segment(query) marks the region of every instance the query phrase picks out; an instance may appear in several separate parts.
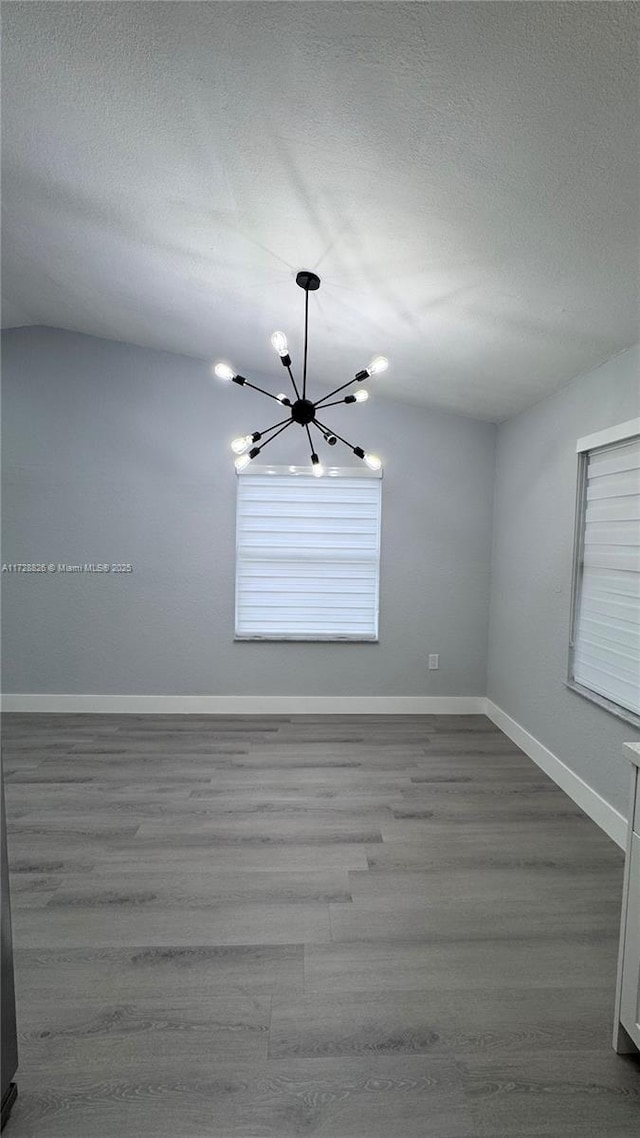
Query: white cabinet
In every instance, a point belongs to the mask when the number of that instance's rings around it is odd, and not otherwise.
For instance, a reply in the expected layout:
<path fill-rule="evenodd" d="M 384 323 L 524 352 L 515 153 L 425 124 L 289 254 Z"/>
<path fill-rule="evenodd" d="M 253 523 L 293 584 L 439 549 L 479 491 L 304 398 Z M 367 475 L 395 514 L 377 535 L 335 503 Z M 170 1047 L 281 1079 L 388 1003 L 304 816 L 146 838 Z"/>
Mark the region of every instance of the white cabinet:
<path fill-rule="evenodd" d="M 640 744 L 624 744 L 625 756 L 632 761 L 632 772 L 628 836 L 625 869 L 616 1001 L 616 1014 L 613 1045 L 617 1052 L 630 1052 L 640 1048 Z"/>

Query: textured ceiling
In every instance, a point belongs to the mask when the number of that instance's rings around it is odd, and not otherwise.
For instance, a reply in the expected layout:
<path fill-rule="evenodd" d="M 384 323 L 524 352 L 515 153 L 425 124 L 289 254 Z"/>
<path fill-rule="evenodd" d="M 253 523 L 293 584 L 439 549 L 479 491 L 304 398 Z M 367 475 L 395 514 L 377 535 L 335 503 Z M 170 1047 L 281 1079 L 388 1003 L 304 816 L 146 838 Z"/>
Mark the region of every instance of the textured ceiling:
<path fill-rule="evenodd" d="M 4 323 L 52 325 L 205 358 L 224 357 L 258 379 L 282 377 L 267 336 L 276 326 L 286 329 L 299 359 L 303 296 L 292 280 L 298 267 L 316 268 L 324 283 L 311 300 L 310 374 L 320 383 L 344 380 L 377 352 L 389 355 L 392 367 L 374 383 L 379 392 L 488 419 L 503 419 L 637 340 L 638 317 L 637 5 L 622 3 L 10 3 L 4 3 Z"/>

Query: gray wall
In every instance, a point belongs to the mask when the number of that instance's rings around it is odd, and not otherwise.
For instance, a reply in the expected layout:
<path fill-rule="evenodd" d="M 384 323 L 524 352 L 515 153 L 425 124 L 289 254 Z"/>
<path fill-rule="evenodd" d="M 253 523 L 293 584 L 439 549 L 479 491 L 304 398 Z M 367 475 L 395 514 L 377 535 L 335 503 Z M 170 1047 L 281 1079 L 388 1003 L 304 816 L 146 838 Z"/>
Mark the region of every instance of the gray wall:
<path fill-rule="evenodd" d="M 640 415 L 640 352 L 637 347 L 622 354 L 500 426 L 497 443 L 488 676 L 488 696 L 625 815 L 627 811 L 628 772 L 621 756 L 621 742 L 640 737 L 633 727 L 566 688 L 572 557 L 577 464 L 576 441 L 581 437 Z"/>
<path fill-rule="evenodd" d="M 488 620 L 491 512 L 495 427 L 469 419 L 372 398 L 366 406 L 331 409 L 334 428 L 384 455 L 380 643 L 372 644 L 233 643 L 235 475 L 228 443 L 233 435 L 266 426 L 278 417 L 265 398 L 211 378 L 208 367 L 200 361 L 40 326 L 13 330 L 3 336 L 4 504 L 3 561 L 132 561 L 136 571 L 130 576 L 4 575 L 4 691 L 22 693 L 484 695 Z M 277 462 L 308 463 L 303 433 L 293 429 L 264 455 Z M 265 344 L 266 383 L 282 383 L 284 374 Z M 427 653 L 440 652 L 441 671 L 427 671 Z M 336 446 L 333 461 L 356 463 L 354 456 Z M 393 385 L 393 370 L 369 387 Z"/>

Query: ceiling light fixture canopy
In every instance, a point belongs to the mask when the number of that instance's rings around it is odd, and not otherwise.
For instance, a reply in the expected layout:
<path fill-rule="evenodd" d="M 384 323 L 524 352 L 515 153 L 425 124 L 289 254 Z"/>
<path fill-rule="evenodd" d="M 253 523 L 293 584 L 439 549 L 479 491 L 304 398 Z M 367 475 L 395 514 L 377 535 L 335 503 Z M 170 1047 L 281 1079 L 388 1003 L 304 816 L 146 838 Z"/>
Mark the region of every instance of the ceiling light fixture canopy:
<path fill-rule="evenodd" d="M 332 447 L 339 441 L 345 445 L 373 471 L 381 470 L 382 463 L 380 458 L 349 442 L 318 419 L 317 414 L 329 406 L 366 402 L 369 394 L 364 388 L 338 399 L 333 398 L 348 387 L 385 371 L 389 365 L 385 356 L 376 356 L 367 367 L 359 372 L 350 380 L 314 401 L 307 397 L 307 364 L 309 292 L 318 290 L 321 282 L 316 273 L 302 269 L 296 276 L 296 282 L 305 294 L 303 367 L 301 392 L 298 387 L 292 371 L 292 363 L 285 333 L 278 330 L 271 335 L 271 342 L 290 378 L 295 396 L 293 401 L 283 393 L 275 395 L 254 384 L 234 370 L 232 366 L 224 362 L 216 363 L 213 370 L 220 379 L 256 390 L 290 409 L 290 416 L 261 431 L 236 438 L 231 442 L 231 449 L 238 456 L 235 461 L 236 471 L 241 472 L 274 439 L 295 422 L 306 431 L 311 453 L 311 468 L 314 476 L 321 477 L 324 473 L 324 468 L 315 449 L 310 428 L 315 428 L 326 443 Z"/>

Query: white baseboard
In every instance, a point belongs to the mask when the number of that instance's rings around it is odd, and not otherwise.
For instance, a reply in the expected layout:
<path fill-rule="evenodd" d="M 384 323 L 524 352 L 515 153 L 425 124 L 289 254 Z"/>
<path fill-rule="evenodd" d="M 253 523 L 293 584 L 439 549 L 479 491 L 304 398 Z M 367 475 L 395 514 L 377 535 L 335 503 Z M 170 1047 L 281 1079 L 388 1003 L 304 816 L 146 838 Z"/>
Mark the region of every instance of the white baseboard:
<path fill-rule="evenodd" d="M 546 747 L 515 720 L 490 700 L 485 699 L 485 715 L 519 747 L 602 829 L 622 848 L 626 848 L 627 832 L 627 820 L 617 810 Z"/>
<path fill-rule="evenodd" d="M 6 712 L 176 714 L 262 715 L 329 714 L 347 715 L 352 714 L 430 714 L 453 715 L 484 714 L 484 697 L 378 696 L 221 696 L 201 695 L 9 694 L 2 696 L 2 709 Z"/>

